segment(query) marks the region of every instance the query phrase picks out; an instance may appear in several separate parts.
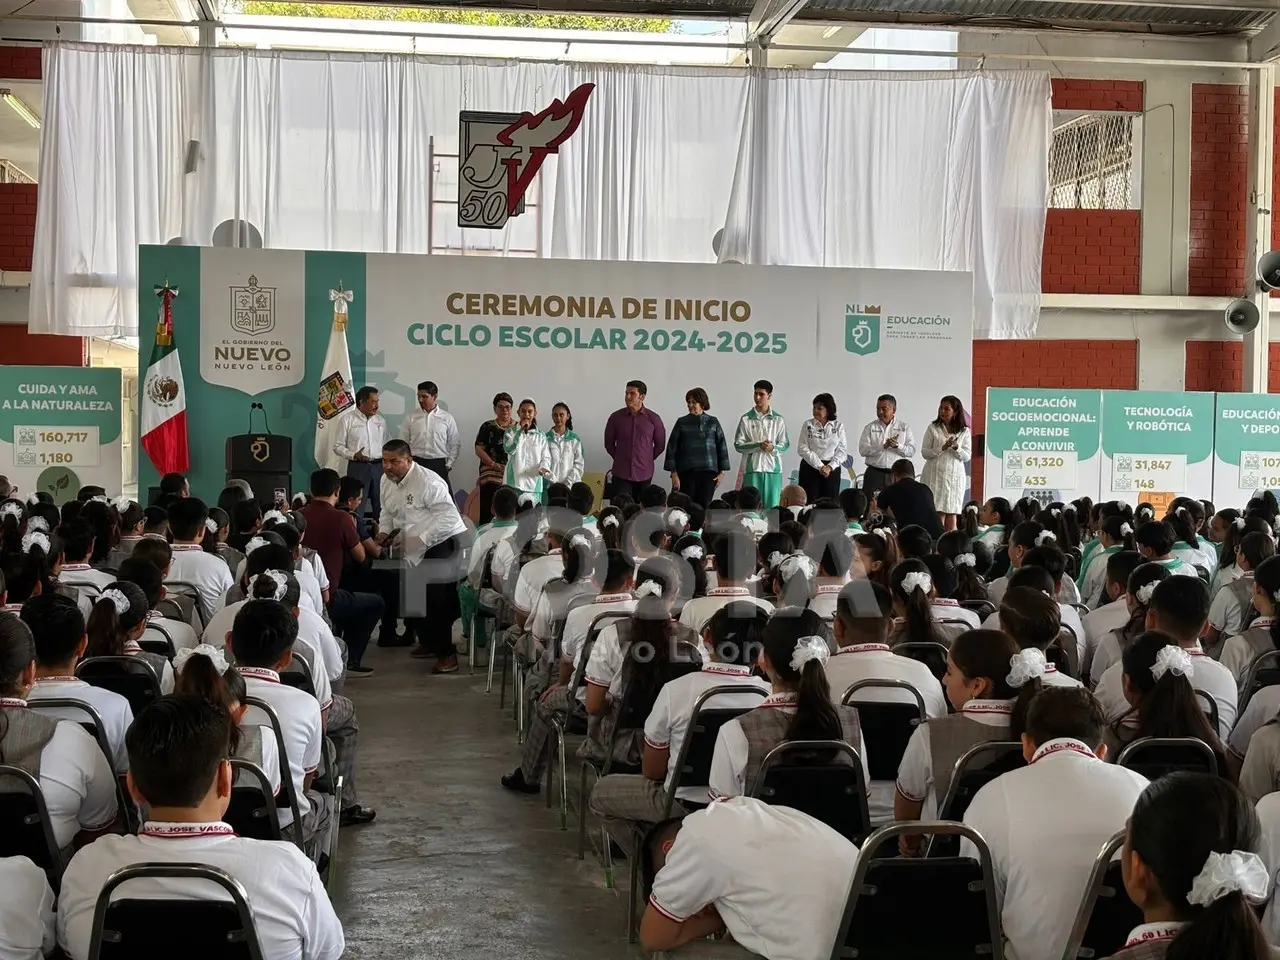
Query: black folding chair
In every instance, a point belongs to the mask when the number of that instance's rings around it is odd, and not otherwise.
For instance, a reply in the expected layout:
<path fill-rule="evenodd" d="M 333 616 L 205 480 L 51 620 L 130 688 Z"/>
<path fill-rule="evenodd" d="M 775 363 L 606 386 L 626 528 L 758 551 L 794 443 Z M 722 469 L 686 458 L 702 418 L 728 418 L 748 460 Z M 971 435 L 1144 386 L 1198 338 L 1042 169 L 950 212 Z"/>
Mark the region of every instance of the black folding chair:
<path fill-rule="evenodd" d="M 942 618 L 934 621 L 936 626 L 943 635 L 952 641 L 962 634 L 974 629 L 973 625 L 967 620 L 959 618 Z"/>
<path fill-rule="evenodd" d="M 316 694 L 311 664 L 305 659 L 297 654 L 296 650 L 287 668 L 279 673 L 280 682 L 291 687 L 302 690 L 315 698 Z"/>
<path fill-rule="evenodd" d="M 53 888 L 57 893 L 62 873 L 63 863 L 41 787 L 37 779 L 26 771 L 15 766 L 0 765 L 0 857 L 25 856 L 45 871 Z"/>
<path fill-rule="evenodd" d="M 891 645 L 893 653 L 923 662 L 940 681 L 945 674 L 949 648 L 944 644 L 935 642 L 905 641 Z"/>
<path fill-rule="evenodd" d="M 76 677 L 94 686 L 109 690 L 122 696 L 129 702 L 135 717 L 146 707 L 161 696 L 160 679 L 150 665 L 142 658 L 128 655 L 115 655 L 89 658 L 80 662 L 75 669 Z"/>
<path fill-rule="evenodd" d="M 123 773 L 116 773 L 114 751 L 105 730 L 105 725 L 99 712 L 90 703 L 70 698 L 33 698 L 28 701 L 28 708 L 38 712 L 47 712 L 56 717 L 76 723 L 94 739 L 112 769 L 119 814 L 129 831 L 133 832 L 137 826 L 136 810 L 122 783 Z M 66 712 L 78 715 L 75 719 L 67 717 Z"/>
<path fill-rule="evenodd" d="M 1076 679 L 1080 679 L 1079 639 L 1073 627 L 1063 622 L 1060 627 L 1057 643 L 1066 658 L 1065 671 L 1062 665 L 1058 664 L 1059 670 L 1069 676 Z"/>
<path fill-rule="evenodd" d="M 969 960 L 978 957 L 1003 960 L 1003 947 L 991 855 L 980 833 L 960 822 L 924 821 L 888 824 L 872 833 L 861 847 L 844 913 L 830 955 L 832 960 Z M 958 848 L 961 836 L 973 842 L 979 859 L 960 856 L 928 859 L 876 857 L 876 852 L 906 833 L 954 839 Z"/>
<path fill-rule="evenodd" d="M 275 794 L 265 773 L 260 766 L 243 759 L 231 758 L 230 762 L 233 772 L 233 783 L 229 805 L 222 819 L 235 829 L 238 836 L 259 840 L 282 840 L 282 836 Z M 287 767 L 281 771 L 282 787 L 284 778 L 288 773 Z"/>
<path fill-rule="evenodd" d="M 1195 737 L 1164 738 L 1146 737 L 1134 741 L 1122 749 L 1116 761 L 1117 765 L 1130 769 L 1153 781 L 1170 773 L 1181 771 L 1218 774 L 1218 764 L 1212 749 L 1203 741 Z"/>
<path fill-rule="evenodd" d="M 859 843 L 872 831 L 867 800 L 867 786 L 860 757 L 853 746 L 842 740 L 785 741 L 772 748 L 762 761 L 751 795 L 772 805 L 792 807 L 826 824 L 854 843 Z"/>
<path fill-rule="evenodd" d="M 907 681 L 888 679 L 868 679 L 854 683 L 844 693 L 841 700 L 842 705 L 856 708 L 867 752 L 870 776 L 873 781 L 895 781 L 908 744 L 917 727 L 927 719 L 927 710 L 921 693 Z M 885 702 L 857 697 L 859 692 L 870 690 L 900 690 L 910 694 L 915 702 Z"/>
<path fill-rule="evenodd" d="M 1211 695 L 1204 691 L 1200 690 L 1194 690 L 1193 693 L 1210 721 L 1215 732 L 1223 736 L 1220 724 L 1219 714 L 1219 710 L 1217 702 Z"/>
<path fill-rule="evenodd" d="M 990 741 L 976 745 L 965 753 L 955 764 L 947 792 L 940 807 L 940 818 L 945 821 L 961 822 L 969 804 L 981 788 L 1002 774 L 1026 765 L 1021 742 L 1009 741 Z M 931 838 L 926 857 L 949 857 L 958 855 L 958 838 L 953 834 L 940 839 Z"/>
<path fill-rule="evenodd" d="M 163 585 L 167 594 L 171 597 L 184 598 L 190 602 L 192 611 L 199 622 L 198 631 L 202 633 L 204 627 L 214 613 L 205 609 L 198 586 L 188 581 L 166 580 Z M 192 613 L 186 613 L 181 619 L 189 620 Z"/>
<path fill-rule="evenodd" d="M 234 878 L 220 869 L 196 863 L 141 863 L 119 869 L 108 877 L 96 902 L 88 960 L 138 960 L 142 958 L 174 956 L 178 944 L 193 946 L 202 960 L 264 960 L 244 887 Z M 112 895 L 126 882 L 150 878 L 162 879 L 174 878 L 206 881 L 230 896 L 230 900 L 166 898 L 112 899 Z"/>
<path fill-rule="evenodd" d="M 1096 858 L 1063 955 L 1064 960 L 1095 960 L 1113 955 L 1123 947 L 1131 930 L 1143 922 L 1143 912 L 1129 900 L 1124 888 L 1121 861 L 1116 857 L 1124 844 L 1125 830 L 1120 830 L 1105 844 Z"/>
<path fill-rule="evenodd" d="M 1280 650 L 1271 650 L 1260 655 L 1252 661 L 1240 690 L 1239 714 L 1243 714 L 1251 697 L 1264 687 L 1280 685 Z"/>
<path fill-rule="evenodd" d="M 176 655 L 176 649 L 172 635 L 158 620 L 148 620 L 146 629 L 137 642 L 139 646 L 143 651 L 164 656 L 171 662 Z M 160 635 L 158 637 L 147 635 L 153 632 Z"/>
<path fill-rule="evenodd" d="M 996 613 L 998 609 L 996 605 L 991 600 L 976 599 L 960 601 L 961 606 L 978 614 L 978 615 L 983 622 L 990 616 Z"/>
<path fill-rule="evenodd" d="M 246 725 L 252 723 L 270 728 L 276 742 L 281 772 L 281 790 L 274 800 L 277 808 L 289 809 L 292 816 L 292 823 L 288 828 L 292 842 L 305 852 L 305 848 L 299 804 L 292 775 L 292 765 L 287 751 L 279 716 L 270 704 L 256 697 L 246 696 L 245 706 L 249 708 L 241 722 Z"/>

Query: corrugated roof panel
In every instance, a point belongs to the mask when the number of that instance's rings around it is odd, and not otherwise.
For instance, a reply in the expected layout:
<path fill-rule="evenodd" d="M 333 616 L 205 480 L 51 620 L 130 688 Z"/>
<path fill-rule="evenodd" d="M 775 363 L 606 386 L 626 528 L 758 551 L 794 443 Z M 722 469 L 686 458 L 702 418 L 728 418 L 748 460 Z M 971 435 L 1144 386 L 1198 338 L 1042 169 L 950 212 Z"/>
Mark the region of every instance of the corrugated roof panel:
<path fill-rule="evenodd" d="M 1091 3 L 1043 2 L 1036 0 L 985 0 L 981 4 L 968 0 L 811 0 L 800 13 L 800 18 L 841 15 L 851 18 L 868 13 L 879 19 L 900 15 L 905 22 L 937 21 L 952 22 L 974 19 L 985 21 L 1035 21 L 1089 24 L 1122 24 L 1138 27 L 1197 29 L 1218 32 L 1243 32 L 1262 28 L 1275 14 L 1265 11 L 1183 7 L 1140 6 L 1117 3 Z"/>

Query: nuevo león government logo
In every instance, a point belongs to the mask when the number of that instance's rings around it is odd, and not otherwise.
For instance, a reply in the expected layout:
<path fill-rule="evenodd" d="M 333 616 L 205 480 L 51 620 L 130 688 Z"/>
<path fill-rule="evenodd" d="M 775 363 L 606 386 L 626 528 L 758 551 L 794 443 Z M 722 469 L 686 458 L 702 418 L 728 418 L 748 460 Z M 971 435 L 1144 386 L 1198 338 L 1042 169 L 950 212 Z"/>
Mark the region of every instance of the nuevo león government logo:
<path fill-rule="evenodd" d="M 271 332 L 275 327 L 275 300 L 276 288 L 259 286 L 257 276 L 251 275 L 246 286 L 231 286 L 232 314 L 230 324 L 233 329 L 248 336 L 255 336 Z"/>
<path fill-rule="evenodd" d="M 868 355 L 879 351 L 881 339 L 881 305 L 870 305 L 845 304 L 845 343 L 846 351 L 858 355 Z"/>

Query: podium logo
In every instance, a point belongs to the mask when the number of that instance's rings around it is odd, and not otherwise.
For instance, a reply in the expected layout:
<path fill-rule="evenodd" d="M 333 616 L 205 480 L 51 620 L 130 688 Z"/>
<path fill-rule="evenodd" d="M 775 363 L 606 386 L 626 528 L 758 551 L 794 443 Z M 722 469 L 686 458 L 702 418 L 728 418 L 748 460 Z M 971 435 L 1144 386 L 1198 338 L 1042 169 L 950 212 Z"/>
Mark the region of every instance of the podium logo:
<path fill-rule="evenodd" d="M 847 352 L 863 356 L 873 354 L 879 350 L 881 337 L 881 305 L 870 305 L 845 304 L 845 348 Z"/>
<path fill-rule="evenodd" d="M 260 287 L 256 275 L 250 275 L 246 286 L 230 286 L 232 309 L 230 324 L 232 329 L 249 336 L 255 336 L 271 332 L 275 327 L 275 303 L 276 287 Z"/>

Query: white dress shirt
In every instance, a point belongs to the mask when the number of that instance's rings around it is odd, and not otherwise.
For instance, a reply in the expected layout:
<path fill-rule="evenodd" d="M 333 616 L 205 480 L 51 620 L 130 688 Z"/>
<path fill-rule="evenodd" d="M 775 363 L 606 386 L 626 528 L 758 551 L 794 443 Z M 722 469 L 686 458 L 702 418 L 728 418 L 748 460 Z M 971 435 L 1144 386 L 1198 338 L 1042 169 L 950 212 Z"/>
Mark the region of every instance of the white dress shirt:
<path fill-rule="evenodd" d="M 1280 908 L 1277 904 L 1280 894 L 1275 879 L 1280 873 L 1280 793 L 1274 792 L 1260 798 L 1255 807 L 1261 826 L 1259 853 L 1267 867 L 1272 879 L 1272 886 L 1262 923 L 1268 942 L 1274 946 L 1280 943 Z"/>
<path fill-rule="evenodd" d="M 244 888 L 263 955 L 274 960 L 337 960 L 345 948 L 344 934 L 314 865 L 293 843 L 239 838 L 226 823 L 187 824 L 147 822 L 138 836 L 108 836 L 80 850 L 67 867 L 60 891 L 57 916 L 58 942 L 72 960 L 87 960 L 96 902 L 107 877 L 122 867 L 144 863 L 197 863 L 225 871 Z M 119 886 L 118 897 L 229 900 L 222 888 L 205 881 L 182 878 L 140 878 Z"/>
<path fill-rule="evenodd" d="M 689 599 L 681 610 L 680 623 L 700 635 L 707 622 L 722 608 L 738 601 L 751 603 L 772 614 L 775 608 L 771 602 L 753 596 L 746 587 L 717 587 L 709 590 L 704 597 Z"/>
<path fill-rule="evenodd" d="M 5 891 L 0 897 L 0 960 L 40 960 L 57 946 L 54 912 L 55 899 L 44 870 L 25 856 L 0 858 L 0 890 Z"/>
<path fill-rule="evenodd" d="M 516 610 L 528 617 L 534 610 L 546 584 L 563 576 L 564 570 L 564 558 L 560 549 L 555 549 L 542 556 L 535 558 L 522 567 L 518 576 L 514 593 L 514 603 Z"/>
<path fill-rule="evenodd" d="M 104 588 L 117 579 L 114 575 L 91 567 L 88 563 L 65 563 L 61 566 L 58 578 L 60 582 L 74 586 L 86 584 L 97 589 L 94 593 L 100 593 Z"/>
<path fill-rule="evenodd" d="M 838 931 L 858 855 L 858 848 L 830 827 L 792 808 L 770 805 L 752 798 L 739 797 L 717 802 L 685 818 L 664 865 L 655 877 L 649 905 L 671 921 L 682 922 L 709 905 L 714 905 L 736 943 L 753 954 L 773 960 L 827 960 Z"/>
<path fill-rule="evenodd" d="M 811 418 L 803 422 L 798 441 L 798 451 L 800 459 L 816 469 L 828 466 L 833 470 L 841 468 L 848 455 L 846 437 L 843 422 L 839 420 L 829 420 L 821 425 L 816 419 Z"/>
<path fill-rule="evenodd" d="M 1095 685 L 1106 666 L 1092 673 L 1097 655 L 1106 637 L 1114 630 L 1122 629 L 1130 618 L 1125 596 L 1116 599 L 1095 608 L 1081 618 L 1081 625 L 1084 631 L 1085 641 L 1085 659 L 1081 661 L 1080 668 L 1082 677 L 1090 677 Z"/>
<path fill-rule="evenodd" d="M 306 650 L 306 659 L 311 668 L 312 681 L 316 697 L 322 709 L 328 708 L 332 700 L 332 682 L 343 675 L 345 667 L 341 650 L 328 626 L 323 619 L 307 610 L 298 608 L 299 631 L 295 644 L 294 656 L 300 656 L 296 647 Z M 232 631 L 236 614 L 249 601 L 238 601 L 220 610 L 210 622 L 205 641 L 215 647 L 225 647 L 226 634 Z"/>
<path fill-rule="evenodd" d="M 592 623 L 599 616 L 605 613 L 630 613 L 635 610 L 636 600 L 630 592 L 610 594 L 600 593 L 591 604 L 585 604 L 570 610 L 566 617 L 561 646 L 562 663 L 572 663 L 576 667 L 580 658 L 580 653 Z M 580 687 L 577 693 L 579 700 L 585 700 L 585 687 Z"/>
<path fill-rule="evenodd" d="M 376 461 L 381 459 L 383 447 L 388 437 L 387 425 L 385 420 L 379 413 L 367 418 L 358 408 L 353 408 L 342 415 L 339 420 L 332 449 L 335 455 L 343 460 L 350 461 L 355 460 L 358 452 Z"/>
<path fill-rule="evenodd" d="M 194 586 L 199 595 L 201 605 L 206 621 L 224 605 L 226 592 L 234 585 L 234 578 L 227 564 L 219 555 L 206 553 L 199 544 L 173 543 L 171 547 L 172 559 L 167 582 L 185 582 Z"/>
<path fill-rule="evenodd" d="M 397 482 L 384 474 L 381 480 L 381 512 L 378 520 L 380 529 L 386 533 L 400 529 L 406 557 L 420 557 L 422 553 L 465 531 L 466 526 L 444 480 L 432 471 L 413 462 L 403 478 Z"/>
<path fill-rule="evenodd" d="M 916 444 L 910 426 L 895 416 L 888 425 L 876 419 L 864 426 L 859 439 L 859 455 L 864 458 L 867 467 L 885 470 L 889 470 L 898 459 L 910 459 L 916 454 Z M 884 445 L 887 439 L 897 436 L 898 448 L 886 448 Z"/>
<path fill-rule="evenodd" d="M 999 776 L 978 791 L 964 815 L 964 822 L 981 833 L 990 851 L 1008 958 L 1012 960 L 1057 960 L 1061 958 L 1098 852 L 1116 832 L 1123 830 L 1137 798 L 1148 785 L 1146 778 L 1128 769 L 1098 759 L 1088 744 L 1062 737 L 1040 745 L 1028 766 Z M 964 838 L 960 856 L 977 858 L 976 847 Z"/>
<path fill-rule="evenodd" d="M 1219 735 L 1225 740 L 1235 724 L 1238 708 L 1237 685 L 1229 670 L 1206 655 L 1197 644 L 1195 648 L 1186 650 L 1193 658 L 1192 686 L 1195 690 L 1204 692 L 1216 701 L 1219 714 Z M 1098 682 L 1095 694 L 1105 713 L 1109 722 L 1115 722 L 1132 708 L 1123 694 L 1123 662 L 1116 662 L 1105 671 Z"/>
<path fill-rule="evenodd" d="M 1280 713 L 1280 686 L 1267 686 L 1257 691 L 1249 700 L 1231 731 L 1227 744 L 1231 751 L 1241 758 L 1245 757 L 1254 734 Z"/>
<path fill-rule="evenodd" d="M 469 555 L 468 579 L 472 587 L 478 590 L 481 586 L 480 579 L 483 572 L 486 554 L 503 540 L 512 537 L 517 527 L 517 520 L 495 520 L 478 530 Z"/>
<path fill-rule="evenodd" d="M 125 744 L 125 735 L 134 718 L 129 701 L 122 696 L 104 688 L 91 685 L 72 676 L 39 678 L 28 694 L 28 704 L 38 705 L 41 699 L 67 699 L 82 702 L 93 708 L 102 722 L 111 753 L 110 759 L 115 773 L 122 776 L 129 770 L 128 756 Z M 40 713 L 81 724 L 88 719 L 86 714 L 73 708 L 54 707 L 45 709 L 38 709 Z"/>
<path fill-rule="evenodd" d="M 1231 672 L 1239 685 L 1245 680 L 1254 660 L 1257 656 L 1252 646 L 1245 637 L 1237 633 L 1229 636 L 1222 647 L 1219 662 Z M 1248 630 L 1260 629 L 1269 631 L 1275 619 L 1271 617 L 1257 617 L 1250 626 Z M 1227 595 L 1225 591 L 1218 596 Z"/>
<path fill-rule="evenodd" d="M 1230 637 L 1240 634 L 1243 630 L 1244 618 L 1252 611 L 1250 587 L 1250 595 L 1242 604 L 1234 590 L 1220 590 L 1212 599 L 1208 620 L 1209 625 L 1214 628 L 1224 637 Z M 1242 574 L 1252 580 L 1252 573 Z M 1257 626 L 1256 620 L 1251 626 Z"/>
<path fill-rule="evenodd" d="M 428 459 L 446 459 L 446 469 L 451 470 L 459 455 L 461 448 L 461 439 L 455 419 L 449 412 L 438 406 L 429 412 L 418 407 L 405 415 L 402 421 L 400 435 L 409 445 L 413 456 Z M 381 452 L 381 445 L 376 449 Z"/>
<path fill-rule="evenodd" d="M 272 707 L 279 719 L 287 756 L 283 759 L 288 766 L 298 804 L 299 814 L 304 817 L 310 810 L 310 804 L 304 789 L 306 777 L 318 769 L 323 759 L 323 720 L 318 702 L 304 691 L 281 683 L 277 672 L 263 668 L 242 667 L 238 668 L 245 681 L 247 696 L 262 700 Z M 270 719 L 257 707 L 250 707 L 242 722 L 263 726 L 265 737 L 272 728 Z M 292 812 L 283 808 L 279 811 L 281 827 L 292 824 Z"/>

